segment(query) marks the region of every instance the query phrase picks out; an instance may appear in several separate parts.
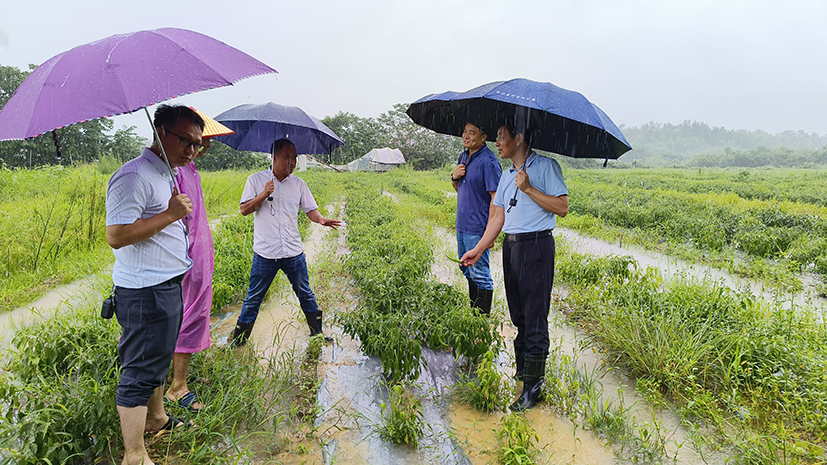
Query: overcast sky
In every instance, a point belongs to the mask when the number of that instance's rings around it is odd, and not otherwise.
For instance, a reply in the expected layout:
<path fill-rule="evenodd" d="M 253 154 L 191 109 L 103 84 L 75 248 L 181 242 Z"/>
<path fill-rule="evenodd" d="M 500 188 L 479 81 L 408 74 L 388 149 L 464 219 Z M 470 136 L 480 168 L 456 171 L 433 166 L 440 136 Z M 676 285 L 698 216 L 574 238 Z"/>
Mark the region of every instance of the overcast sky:
<path fill-rule="evenodd" d="M 519 77 L 548 82 L 581 93 L 604 110 L 618 125 L 637 126 L 650 122 L 678 124 L 689 119 L 729 129 L 762 130 L 773 133 L 790 130 L 827 134 L 827 0 L 414 0 L 299 0 L 145 1 L 82 0 L 74 1 L 6 0 L 0 12 L 0 64 L 26 69 L 70 48 L 116 34 L 165 27 L 185 28 L 212 36 L 251 55 L 278 70 L 280 74 L 252 77 L 231 86 L 182 97 L 175 102 L 191 105 L 213 116 L 238 104 L 272 102 L 300 107 L 320 119 L 343 111 L 374 118 L 398 103 L 409 103 L 425 95 L 448 90 L 464 91 L 488 82 Z M 141 135 L 149 137 L 145 116 L 116 117 L 116 126 L 136 124 Z"/>

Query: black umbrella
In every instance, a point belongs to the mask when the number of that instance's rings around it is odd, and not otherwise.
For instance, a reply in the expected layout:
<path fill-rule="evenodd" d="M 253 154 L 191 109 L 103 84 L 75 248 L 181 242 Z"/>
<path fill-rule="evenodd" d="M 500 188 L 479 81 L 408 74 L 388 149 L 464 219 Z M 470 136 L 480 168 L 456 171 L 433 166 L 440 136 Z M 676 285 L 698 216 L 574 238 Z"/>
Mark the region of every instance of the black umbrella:
<path fill-rule="evenodd" d="M 465 92 L 449 92 L 428 95 L 411 104 L 406 112 L 415 123 L 443 134 L 460 136 L 466 123 L 470 122 L 486 132 L 489 141 L 494 141 L 499 127 L 507 120 L 512 120 L 519 129 L 525 129 L 530 147 L 576 158 L 594 158 L 615 159 L 632 149 L 619 129 L 602 110 L 590 102 L 581 94 L 561 88 L 549 83 L 535 82 L 524 78 L 490 83 Z"/>

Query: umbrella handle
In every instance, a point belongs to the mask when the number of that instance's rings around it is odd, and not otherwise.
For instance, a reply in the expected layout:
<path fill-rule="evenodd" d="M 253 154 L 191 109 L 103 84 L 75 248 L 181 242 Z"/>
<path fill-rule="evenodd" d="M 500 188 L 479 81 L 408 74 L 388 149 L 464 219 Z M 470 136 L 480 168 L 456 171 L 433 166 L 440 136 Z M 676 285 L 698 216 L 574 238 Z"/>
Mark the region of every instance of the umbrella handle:
<path fill-rule="evenodd" d="M 166 165 L 174 186 L 175 191 L 179 193 L 182 192 L 173 173 L 162 143 L 156 127 L 154 125 L 148 111 L 147 107 L 143 107 L 150 123 L 150 127 L 152 128 L 155 139 L 158 143 L 162 156 L 162 158 Z M 189 215 L 184 217 L 182 224 L 186 235 L 188 236 L 189 230 L 188 219 Z"/>
<path fill-rule="evenodd" d="M 177 182 L 173 173 L 162 143 L 156 127 L 154 125 L 148 111 L 147 107 L 143 107 L 148 119 L 154 135 L 155 139 L 158 143 L 161 152 L 162 158 L 166 165 L 174 186 L 180 192 L 182 192 Z"/>
<path fill-rule="evenodd" d="M 519 191 L 519 188 L 515 189 L 515 190 L 513 198 L 509 200 L 509 207 L 506 212 L 506 213 L 510 213 L 512 207 L 517 205 L 517 200 L 516 198 Z M 519 170 L 525 171 L 525 163 L 522 168 Z"/>

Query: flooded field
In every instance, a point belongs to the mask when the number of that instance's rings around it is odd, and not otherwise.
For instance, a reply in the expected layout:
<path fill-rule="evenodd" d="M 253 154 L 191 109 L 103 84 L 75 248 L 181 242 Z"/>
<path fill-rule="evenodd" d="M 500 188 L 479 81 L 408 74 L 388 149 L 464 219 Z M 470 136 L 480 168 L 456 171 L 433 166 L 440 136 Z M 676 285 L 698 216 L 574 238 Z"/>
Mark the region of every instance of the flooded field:
<path fill-rule="evenodd" d="M 496 435 L 503 413 L 483 413 L 458 401 L 452 394 L 452 388 L 468 365 L 464 360 L 455 360 L 450 352 L 423 351 L 427 363 L 411 391 L 422 401 L 426 429 L 419 448 L 392 445 L 381 438 L 378 429 L 388 397 L 380 358 L 362 353 L 358 341 L 346 335 L 333 322 L 333 311 L 326 313 L 325 330 L 335 341 L 323 347 L 318 366 L 317 415 L 308 431 L 297 432 L 275 459 L 284 464 L 359 464 L 363 463 L 402 464 L 436 463 L 441 464 L 486 464 L 495 462 Z M 727 460 L 726 453 L 699 453 L 689 432 L 674 412 L 654 407 L 635 392 L 635 381 L 607 368 L 605 362 L 583 336 L 563 322 L 558 303 L 554 303 L 550 320 L 552 350 L 571 357 L 580 372 L 593 374 L 598 380 L 600 401 L 626 406 L 628 415 L 640 429 L 655 432 L 665 452 L 664 461 L 685 464 L 724 464 Z M 539 463 L 576 465 L 618 463 L 630 459 L 629 452 L 618 445 L 611 445 L 583 425 L 582 419 L 572 419 L 544 403 L 524 415 L 538 436 Z M 283 284 L 262 306 L 250 343 L 261 360 L 305 352 L 308 345 L 309 332 L 293 291 Z M 632 255 L 642 267 L 657 267 L 666 277 L 686 275 L 723 281 L 735 288 L 750 286 L 758 295 L 762 290 L 757 285 L 702 266 L 685 264 L 665 256 L 622 248 L 560 229 L 555 235 L 579 252 L 598 255 Z M 15 328 L 49 316 L 60 308 L 98 299 L 94 277 L 53 292 L 26 308 L 3 315 L 0 324 L 3 345 L 8 343 Z M 499 329 L 507 347 L 497 357 L 497 366 L 505 379 L 511 380 L 514 370 L 510 344 L 516 331 L 506 317 L 502 280 L 501 252 L 493 252 L 491 259 L 495 288 L 494 311 L 502 322 Z M 435 261 L 430 272 L 440 281 L 464 289 L 465 281 L 456 265 L 444 257 L 455 253 L 455 240 L 452 232 L 443 229 L 436 234 L 440 241 L 434 249 Z M 342 236 L 313 224 L 304 250 L 309 264 L 330 258 L 327 254 L 347 254 Z M 240 306 L 234 306 L 212 321 L 214 344 L 223 345 L 232 331 Z M 356 301 L 348 289 L 340 289 L 340 311 L 356 306 Z M 519 392 L 519 384 L 510 380 L 514 398 Z M 554 292 L 564 296 L 567 290 L 557 287 Z M 791 298 L 813 301 L 812 295 Z"/>

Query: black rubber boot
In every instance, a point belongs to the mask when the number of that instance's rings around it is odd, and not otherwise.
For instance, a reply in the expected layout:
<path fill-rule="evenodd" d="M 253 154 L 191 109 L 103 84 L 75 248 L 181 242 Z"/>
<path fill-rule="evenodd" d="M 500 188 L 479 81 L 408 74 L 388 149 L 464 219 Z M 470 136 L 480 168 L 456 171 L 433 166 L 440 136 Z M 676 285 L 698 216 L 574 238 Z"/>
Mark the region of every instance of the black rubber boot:
<path fill-rule="evenodd" d="M 228 345 L 233 348 L 240 347 L 246 345 L 251 335 L 255 322 L 247 323 L 237 322 L 232 335 L 230 338 Z"/>
<path fill-rule="evenodd" d="M 523 374 L 524 376 L 523 380 L 524 384 L 522 393 L 518 399 L 513 403 L 509 407 L 512 412 L 521 412 L 533 408 L 540 400 L 542 393 L 542 385 L 544 380 L 545 362 L 545 358 L 539 359 L 527 356 L 525 358 Z"/>
<path fill-rule="evenodd" d="M 311 337 L 320 335 L 324 338 L 325 342 L 330 342 L 334 340 L 330 337 L 325 335 L 322 330 L 323 314 L 320 310 L 317 312 L 304 312 L 307 322 L 311 332 Z"/>
<path fill-rule="evenodd" d="M 479 312 L 483 315 L 488 316 L 490 315 L 493 296 L 493 290 L 477 289 L 477 297 L 476 301 L 472 302 L 472 306 L 479 309 Z"/>
<path fill-rule="evenodd" d="M 476 302 L 478 298 L 478 291 L 479 293 L 478 287 L 474 281 L 470 280 L 468 280 L 469 292 L 469 297 L 472 308 L 476 306 Z"/>
<path fill-rule="evenodd" d="M 519 381 L 523 381 L 523 375 L 525 356 L 524 347 L 518 347 L 515 343 L 514 348 L 515 357 L 516 371 L 514 377 L 515 380 Z"/>

